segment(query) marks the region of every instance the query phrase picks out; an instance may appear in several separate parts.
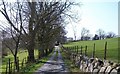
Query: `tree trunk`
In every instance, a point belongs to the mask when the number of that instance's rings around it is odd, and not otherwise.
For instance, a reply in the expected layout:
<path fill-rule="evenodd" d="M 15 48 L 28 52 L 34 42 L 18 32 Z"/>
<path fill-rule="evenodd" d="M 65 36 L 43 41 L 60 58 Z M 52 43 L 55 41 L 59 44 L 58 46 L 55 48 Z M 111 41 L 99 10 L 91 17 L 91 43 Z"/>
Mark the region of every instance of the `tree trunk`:
<path fill-rule="evenodd" d="M 38 52 L 38 58 L 41 59 L 41 53 L 39 49 Z"/>
<path fill-rule="evenodd" d="M 39 57 L 43 57 L 44 55 L 44 49 L 42 45 L 43 44 L 39 45 Z"/>
<path fill-rule="evenodd" d="M 19 60 L 15 54 L 14 56 L 14 61 L 17 72 L 19 71 L 19 65 L 18 62 L 19 64 L 18 60 Z"/>
<path fill-rule="evenodd" d="M 28 54 L 28 62 L 35 62 L 34 51 L 34 47 L 30 46 L 29 45 Z"/>
<path fill-rule="evenodd" d="M 42 43 L 39 47 L 39 59 L 44 56 L 44 46 L 43 48 Z"/>
<path fill-rule="evenodd" d="M 44 55 L 44 49 L 42 49 L 41 52 L 41 57 L 45 56 Z"/>
<path fill-rule="evenodd" d="M 48 55 L 48 51 L 49 50 L 45 49 L 46 52 L 45 53 L 46 57 Z"/>
<path fill-rule="evenodd" d="M 28 62 L 35 62 L 34 52 L 35 40 L 34 42 L 35 36 L 36 35 L 31 35 L 29 40 L 30 40 L 27 48 L 28 50 Z"/>

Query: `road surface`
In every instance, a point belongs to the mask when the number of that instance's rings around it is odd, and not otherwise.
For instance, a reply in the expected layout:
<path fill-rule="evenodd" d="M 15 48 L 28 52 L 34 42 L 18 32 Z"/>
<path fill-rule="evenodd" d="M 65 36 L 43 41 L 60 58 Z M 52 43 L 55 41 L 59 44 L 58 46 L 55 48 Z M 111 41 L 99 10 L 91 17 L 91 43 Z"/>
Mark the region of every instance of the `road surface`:
<path fill-rule="evenodd" d="M 68 72 L 68 70 L 65 66 L 63 61 L 62 58 L 60 50 L 60 48 L 56 46 L 54 52 L 48 61 L 40 68 L 36 71 L 36 74 L 47 74 L 53 72 L 56 74 L 62 74 L 62 72 Z"/>

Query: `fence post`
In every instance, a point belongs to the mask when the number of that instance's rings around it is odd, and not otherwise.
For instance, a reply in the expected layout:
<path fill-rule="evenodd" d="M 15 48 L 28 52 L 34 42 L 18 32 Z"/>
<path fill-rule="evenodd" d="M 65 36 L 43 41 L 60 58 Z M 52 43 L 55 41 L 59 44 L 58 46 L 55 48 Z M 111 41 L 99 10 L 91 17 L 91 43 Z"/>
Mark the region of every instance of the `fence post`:
<path fill-rule="evenodd" d="M 11 63 L 11 73 L 12 71 L 12 61 Z"/>
<path fill-rule="evenodd" d="M 13 70 L 14 74 L 16 69 L 15 60 L 13 65 L 14 67 L 13 66 L 14 69 Z"/>
<path fill-rule="evenodd" d="M 75 49 L 75 55 L 76 53 L 76 46 L 74 47 Z"/>
<path fill-rule="evenodd" d="M 76 50 L 76 46 L 74 48 L 75 50 L 75 54 L 77 51 Z"/>
<path fill-rule="evenodd" d="M 7 74 L 8 68 L 8 63 L 7 61 L 6 68 L 6 74 Z"/>
<path fill-rule="evenodd" d="M 73 52 L 74 54 L 74 47 L 72 45 Z"/>
<path fill-rule="evenodd" d="M 71 47 L 72 52 L 74 52 L 73 49 L 73 47 Z"/>
<path fill-rule="evenodd" d="M 93 59 L 95 55 L 95 44 L 94 42 L 93 51 Z"/>
<path fill-rule="evenodd" d="M 21 70 L 22 68 L 23 66 L 24 68 L 23 62 L 24 64 L 24 60 L 23 58 L 21 65 Z"/>
<path fill-rule="evenodd" d="M 23 62 L 23 66 L 25 66 L 25 61 L 26 57 L 25 57 Z"/>
<path fill-rule="evenodd" d="M 78 45 L 77 47 L 77 55 L 78 53 Z"/>
<path fill-rule="evenodd" d="M 72 47 L 70 47 L 71 49 L 72 54 L 73 52 L 73 51 Z"/>
<path fill-rule="evenodd" d="M 70 51 L 71 53 L 71 49 L 70 47 Z"/>
<path fill-rule="evenodd" d="M 42 58 L 41 57 L 41 54 L 39 49 L 38 51 L 38 59 Z"/>
<path fill-rule="evenodd" d="M 26 64 L 26 56 L 24 59 L 23 65 L 25 68 Z"/>
<path fill-rule="evenodd" d="M 75 46 L 73 46 L 74 54 L 75 52 Z"/>
<path fill-rule="evenodd" d="M 81 56 L 82 54 L 82 45 L 81 47 Z"/>
<path fill-rule="evenodd" d="M 107 42 L 106 40 L 105 45 L 104 56 L 104 60 L 106 60 L 107 50 Z"/>
<path fill-rule="evenodd" d="M 9 72 L 7 73 L 11 74 L 11 69 L 10 68 L 11 68 L 10 64 L 11 66 L 10 61 L 10 57 L 9 59 L 9 64 L 8 62 L 9 65 Z"/>
<path fill-rule="evenodd" d="M 19 58 L 17 56 L 17 68 L 18 66 L 17 70 L 19 73 Z"/>
<path fill-rule="evenodd" d="M 85 48 L 85 56 L 87 56 L 87 45 Z"/>
<path fill-rule="evenodd" d="M 25 56 L 24 65 L 26 62 L 26 58 Z"/>
<path fill-rule="evenodd" d="M 69 48 L 69 54 L 71 51 L 70 46 Z"/>

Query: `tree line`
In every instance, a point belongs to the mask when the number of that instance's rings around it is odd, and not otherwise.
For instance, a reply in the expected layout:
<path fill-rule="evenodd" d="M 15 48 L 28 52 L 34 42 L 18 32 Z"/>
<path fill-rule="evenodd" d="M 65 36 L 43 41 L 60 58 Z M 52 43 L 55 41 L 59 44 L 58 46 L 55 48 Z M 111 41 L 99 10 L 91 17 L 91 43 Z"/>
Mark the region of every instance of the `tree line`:
<path fill-rule="evenodd" d="M 97 30 L 95 35 L 92 37 L 90 33 L 90 30 L 86 29 L 87 28 L 82 28 L 81 32 L 81 36 L 80 40 L 99 40 L 108 38 L 112 38 L 116 36 L 117 35 L 113 32 L 109 32 L 107 33 L 106 34 L 104 30 L 100 29 Z"/>
<path fill-rule="evenodd" d="M 2 1 L 0 12 L 5 18 L 7 22 L 8 23 L 3 23 L 8 27 L 2 27 L 2 37 L 3 47 L 3 51 L 7 48 L 10 50 L 14 57 L 14 59 L 17 69 L 17 55 L 20 48 L 22 48 L 27 49 L 28 53 L 28 62 L 35 62 L 34 51 L 34 50 L 36 47 L 39 51 L 39 57 L 42 57 L 48 54 L 48 49 L 51 50 L 53 49 L 55 41 L 59 40 L 60 41 L 64 41 L 65 33 L 66 35 L 65 27 L 65 23 L 66 23 L 65 19 L 69 17 L 69 18 L 74 19 L 74 17 L 69 14 L 70 8 L 75 5 L 79 5 L 77 3 L 71 2 L 70 2 L 66 0 L 64 2 L 58 1 L 53 1 L 55 0 L 49 1 L 45 1 L 45 2 L 34 0 L 31 2 L 29 0 L 25 0 L 22 2 L 21 2 L 18 0 L 15 2 L 7 2 L 3 0 Z"/>

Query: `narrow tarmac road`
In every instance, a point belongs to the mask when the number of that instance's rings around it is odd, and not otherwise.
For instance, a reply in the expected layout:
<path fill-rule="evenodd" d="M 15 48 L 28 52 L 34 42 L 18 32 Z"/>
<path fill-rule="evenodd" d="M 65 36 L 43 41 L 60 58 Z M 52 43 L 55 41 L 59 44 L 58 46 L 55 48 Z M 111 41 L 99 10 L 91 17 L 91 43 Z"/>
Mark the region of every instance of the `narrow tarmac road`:
<path fill-rule="evenodd" d="M 58 74 L 62 74 L 62 72 L 68 72 L 68 70 L 65 66 L 63 61 L 62 58 L 60 51 L 60 48 L 58 47 L 56 47 L 53 54 L 49 60 L 40 68 L 36 71 L 36 74 L 47 74 L 51 72 L 54 72 L 56 74 L 57 73 Z"/>

